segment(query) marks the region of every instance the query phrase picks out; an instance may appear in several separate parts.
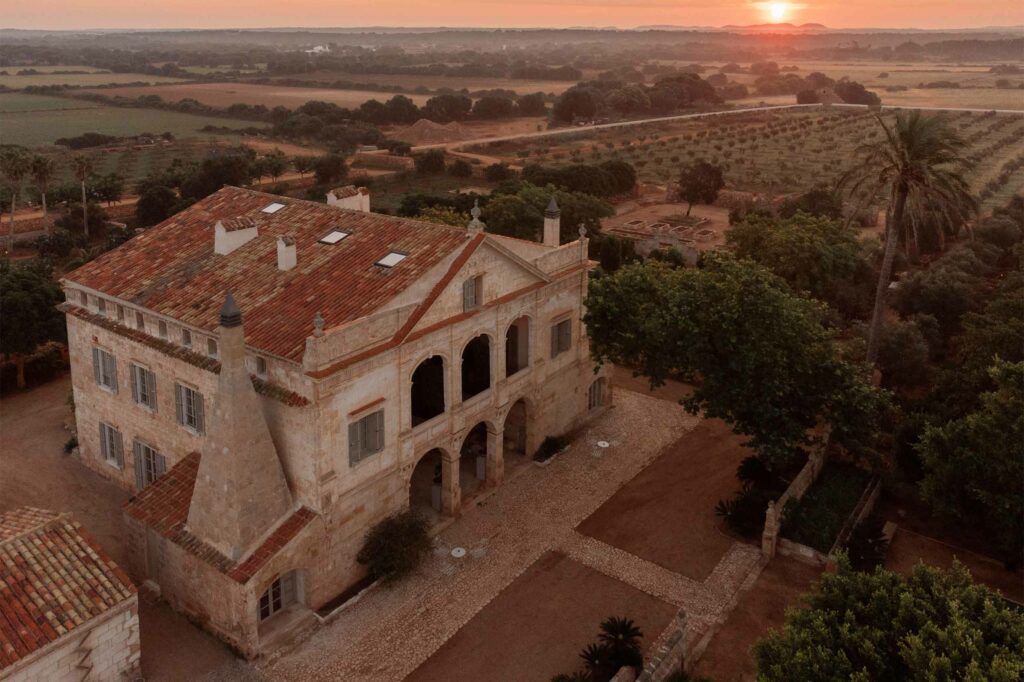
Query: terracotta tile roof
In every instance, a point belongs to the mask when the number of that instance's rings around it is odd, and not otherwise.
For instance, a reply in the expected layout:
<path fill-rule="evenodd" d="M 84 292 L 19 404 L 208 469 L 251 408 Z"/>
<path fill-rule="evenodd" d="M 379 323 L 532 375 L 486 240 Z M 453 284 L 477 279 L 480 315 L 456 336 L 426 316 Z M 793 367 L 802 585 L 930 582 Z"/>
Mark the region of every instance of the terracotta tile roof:
<path fill-rule="evenodd" d="M 354 185 L 347 185 L 330 190 L 334 194 L 336 198 L 340 199 L 354 196 L 360 193 Z"/>
<path fill-rule="evenodd" d="M 317 514 L 303 506 L 294 512 L 243 562 L 235 562 L 185 529 L 201 456 L 199 452 L 193 452 L 181 460 L 156 481 L 123 505 L 125 512 L 237 582 L 244 584 L 258 572 L 270 558 L 287 545 Z"/>
<path fill-rule="evenodd" d="M 256 220 L 252 216 L 244 215 L 222 221 L 222 226 L 228 232 L 252 228 L 257 226 Z"/>
<path fill-rule="evenodd" d="M 153 337 L 140 330 L 122 325 L 111 319 L 69 303 L 65 303 L 58 306 L 60 310 L 120 335 L 143 344 L 167 355 L 213 373 L 220 373 L 221 364 L 218 360 L 159 338 Z M 273 383 L 251 376 L 252 383 L 256 392 L 293 407 L 303 407 L 309 405 L 310 401 L 302 395 Z"/>
<path fill-rule="evenodd" d="M 0 514 L 0 669 L 7 667 L 80 627 L 133 596 L 137 592 L 128 577 L 105 553 L 90 535 L 68 516 L 37 509 L 23 508 Z"/>
<path fill-rule="evenodd" d="M 460 228 L 350 210 L 228 186 L 65 276 L 66 280 L 123 299 L 212 333 L 217 328 L 219 308 L 229 288 L 243 310 L 247 345 L 275 355 L 300 362 L 316 313 L 322 313 L 327 329 L 369 315 L 418 280 L 428 270 L 468 241 L 470 233 Z M 259 236 L 226 255 L 213 254 L 214 223 L 251 214 L 258 215 Z M 277 268 L 276 238 L 287 234 L 295 238 L 298 266 L 284 272 Z M 410 254 L 394 268 L 375 267 L 374 263 L 392 250 Z M 319 244 L 319 239 L 332 229 L 342 229 L 351 235 L 334 245 Z M 270 215 L 258 211 L 272 202 L 285 203 L 286 207 Z"/>

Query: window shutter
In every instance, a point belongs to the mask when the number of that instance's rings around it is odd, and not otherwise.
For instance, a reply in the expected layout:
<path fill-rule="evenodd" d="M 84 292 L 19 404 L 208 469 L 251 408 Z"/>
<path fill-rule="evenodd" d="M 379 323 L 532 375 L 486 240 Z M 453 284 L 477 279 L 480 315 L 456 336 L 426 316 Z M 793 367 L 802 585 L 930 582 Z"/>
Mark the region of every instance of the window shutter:
<path fill-rule="evenodd" d="M 551 357 L 553 358 L 557 356 L 558 352 L 559 334 L 559 330 L 557 325 L 551 328 Z"/>
<path fill-rule="evenodd" d="M 474 300 L 475 288 L 474 278 L 466 280 L 463 284 L 463 298 L 464 310 L 469 310 L 473 308 L 475 304 Z"/>
<path fill-rule="evenodd" d="M 349 446 L 349 452 L 350 466 L 359 462 L 362 448 L 360 421 L 350 422 L 348 430 Z"/>
<path fill-rule="evenodd" d="M 117 368 L 115 359 L 112 355 L 106 354 L 104 358 L 108 367 L 112 383 L 111 387 L 114 393 L 117 393 L 118 389 Z"/>
<path fill-rule="evenodd" d="M 375 450 L 379 451 L 383 449 L 385 443 L 384 436 L 384 410 L 380 410 L 375 413 L 374 419 L 376 430 Z"/>
<path fill-rule="evenodd" d="M 102 385 L 102 373 L 100 355 L 99 349 L 94 347 L 92 351 L 94 370 L 94 376 L 97 384 Z"/>
<path fill-rule="evenodd" d="M 561 339 L 561 350 L 569 350 L 571 346 L 571 340 L 572 328 L 571 321 L 567 320 L 560 324 Z"/>
<path fill-rule="evenodd" d="M 204 415 L 204 400 L 203 395 L 197 392 L 193 392 L 195 416 L 196 422 L 195 428 L 198 433 L 204 433 L 204 426 L 205 422 Z"/>
<path fill-rule="evenodd" d="M 130 379 L 132 398 L 134 402 L 139 403 L 140 401 L 139 387 L 140 377 L 140 368 L 133 364 L 129 364 L 130 374 Z"/>
<path fill-rule="evenodd" d="M 133 441 L 133 450 L 135 471 L 136 485 L 137 490 L 141 491 L 145 487 L 144 472 L 144 468 L 142 458 L 142 451 L 141 444 L 137 441 Z"/>
<path fill-rule="evenodd" d="M 123 470 L 124 466 L 123 439 L 120 431 L 113 430 L 113 434 L 112 443 L 114 452 L 113 454 L 119 468 Z"/>
<path fill-rule="evenodd" d="M 147 378 L 148 400 L 149 406 L 154 412 L 157 411 L 158 404 L 157 395 L 157 386 L 155 373 L 147 370 Z"/>
<path fill-rule="evenodd" d="M 108 447 L 107 428 L 104 423 L 100 422 L 99 425 L 99 430 L 101 453 L 104 459 L 110 459 L 110 455 Z"/>
<path fill-rule="evenodd" d="M 183 425 L 185 424 L 183 403 L 182 386 L 179 384 L 175 384 L 175 392 L 176 416 L 178 424 Z"/>
<path fill-rule="evenodd" d="M 162 476 L 166 471 L 166 458 L 161 454 L 155 452 L 153 453 L 154 463 L 154 470 L 155 480 Z"/>

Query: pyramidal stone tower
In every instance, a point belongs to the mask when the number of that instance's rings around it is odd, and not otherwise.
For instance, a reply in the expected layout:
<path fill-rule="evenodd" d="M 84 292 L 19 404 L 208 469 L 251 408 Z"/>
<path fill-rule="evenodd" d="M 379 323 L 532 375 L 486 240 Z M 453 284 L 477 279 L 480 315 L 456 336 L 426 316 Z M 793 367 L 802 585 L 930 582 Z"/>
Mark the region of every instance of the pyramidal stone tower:
<path fill-rule="evenodd" d="M 220 314 L 219 341 L 221 357 L 221 369 L 212 413 L 207 424 L 207 433 L 187 520 L 187 528 L 192 534 L 210 544 L 227 557 L 237 561 L 246 557 L 293 509 L 293 500 L 257 394 L 245 365 L 245 345 L 241 312 L 229 291 Z"/>

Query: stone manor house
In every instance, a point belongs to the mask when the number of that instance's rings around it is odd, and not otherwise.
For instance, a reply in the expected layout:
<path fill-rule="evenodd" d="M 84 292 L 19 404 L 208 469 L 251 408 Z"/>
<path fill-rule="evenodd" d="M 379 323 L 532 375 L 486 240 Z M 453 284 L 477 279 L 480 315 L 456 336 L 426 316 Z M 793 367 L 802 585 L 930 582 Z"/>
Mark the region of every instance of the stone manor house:
<path fill-rule="evenodd" d="M 80 454 L 85 464 L 136 493 L 124 508 L 136 574 L 160 590 L 162 597 L 247 656 L 259 655 L 284 634 L 306 626 L 368 581 L 355 556 L 368 529 L 389 515 L 414 507 L 438 520 L 453 515 L 479 490 L 500 484 L 507 469 L 529 459 L 546 436 L 568 433 L 610 402 L 606 370 L 595 369 L 581 320 L 589 267 L 586 238 L 559 245 L 559 212 L 553 201 L 546 212 L 543 244 L 484 233 L 477 217 L 464 229 L 370 213 L 368 191 L 349 187 L 331 191 L 326 205 L 227 187 L 64 277 L 66 311 Z"/>

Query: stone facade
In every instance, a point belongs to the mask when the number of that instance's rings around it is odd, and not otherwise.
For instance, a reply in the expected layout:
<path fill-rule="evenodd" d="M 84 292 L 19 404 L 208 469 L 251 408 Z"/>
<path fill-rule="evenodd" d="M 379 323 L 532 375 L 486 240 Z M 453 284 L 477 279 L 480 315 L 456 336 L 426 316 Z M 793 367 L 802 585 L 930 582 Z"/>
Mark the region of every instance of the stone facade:
<path fill-rule="evenodd" d="M 606 369 L 595 371 L 581 317 L 589 269 L 586 239 L 556 247 L 468 231 L 464 241 L 373 314 L 329 328 L 314 319 L 299 363 L 247 346 L 237 352 L 257 387 L 244 419 L 253 423 L 227 437 L 215 424 L 227 401 L 238 401 L 239 383 L 227 388 L 223 379 L 248 319 L 242 305 L 242 326 L 235 330 L 221 326 L 217 333 L 191 328 L 192 351 L 170 348 L 188 326 L 172 318 L 76 284 L 73 272 L 65 282 L 71 362 L 81 456 L 85 463 L 129 488 L 139 483 L 130 443 L 140 439 L 166 457 L 166 468 L 187 467 L 189 453 L 201 453 L 198 478 L 193 470 L 192 510 L 169 526 L 158 528 L 144 510 L 127 513 L 136 571 L 157 584 L 166 600 L 249 657 L 261 653 L 276 623 L 298 621 L 296 610 L 320 608 L 366 577 L 355 556 L 368 529 L 390 515 L 410 508 L 417 466 L 429 453 L 440 464 L 441 516 L 461 513 L 463 454 L 470 432 L 486 431 L 484 452 L 477 455 L 484 486 L 501 484 L 506 457 L 530 457 L 546 436 L 567 434 L 611 401 Z M 234 447 L 225 438 L 241 439 L 265 427 L 287 483 L 291 506 L 262 517 L 233 545 L 221 539 L 212 524 L 197 521 L 218 490 L 231 484 L 228 476 L 213 487 L 202 471 Z M 429 390 L 443 394 L 443 411 L 422 421 L 415 414 L 414 375 L 430 358 L 440 358 L 439 382 Z M 185 384 L 202 396 L 207 421 L 202 432 L 179 424 L 174 384 Z M 147 368 L 155 376 L 156 410 L 137 403 L 129 384 L 131 363 Z M 379 413 L 379 430 L 370 454 L 356 456 L 350 440 L 361 419 Z M 295 594 L 292 615 L 260 619 L 261 599 L 277 588 Z M 92 348 L 101 348 L 116 359 L 118 390 L 96 383 Z M 125 444 L 122 464 L 107 462 L 100 443 L 100 421 L 119 430 Z M 224 496 L 227 504 L 247 506 L 260 496 L 233 495 Z M 180 493 L 166 491 L 150 497 L 181 506 Z M 296 532 L 280 533 L 301 512 L 309 517 Z M 479 392 L 463 400 L 466 381 L 487 383 Z M 256 444 L 238 442 L 234 456 L 245 459 Z M 137 313 L 142 315 L 146 339 L 133 329 Z M 217 359 L 204 356 L 209 341 L 216 343 Z M 268 477 L 251 489 L 276 489 Z M 296 269 L 302 271 L 305 257 L 300 243 Z M 234 519 L 256 518 L 241 509 Z"/>

